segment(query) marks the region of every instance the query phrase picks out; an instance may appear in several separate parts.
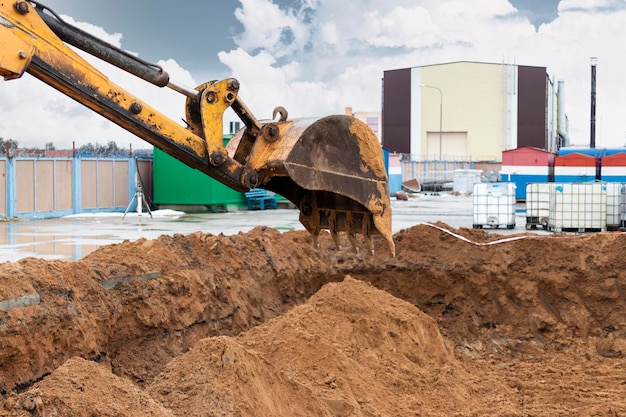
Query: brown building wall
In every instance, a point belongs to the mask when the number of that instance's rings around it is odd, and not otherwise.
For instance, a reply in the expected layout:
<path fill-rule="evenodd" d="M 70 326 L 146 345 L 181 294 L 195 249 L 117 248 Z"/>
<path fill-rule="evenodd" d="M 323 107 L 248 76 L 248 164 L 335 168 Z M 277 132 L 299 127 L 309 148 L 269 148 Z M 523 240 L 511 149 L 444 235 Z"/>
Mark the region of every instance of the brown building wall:
<path fill-rule="evenodd" d="M 57 160 L 56 162 L 55 175 L 56 173 L 55 181 L 56 185 L 55 190 L 56 196 L 55 201 L 56 205 L 55 210 L 72 210 L 72 178 L 73 172 L 71 160 Z"/>
<path fill-rule="evenodd" d="M 98 208 L 97 195 L 97 188 L 98 183 L 97 178 L 97 161 L 89 160 L 90 161 L 82 160 L 81 163 L 81 205 L 83 209 L 91 209 Z"/>
<path fill-rule="evenodd" d="M 98 161 L 97 174 L 97 207 L 100 208 L 113 206 L 114 198 L 114 180 L 113 161 Z"/>
<path fill-rule="evenodd" d="M 151 201 L 153 200 L 153 162 L 150 158 L 150 160 L 137 160 L 137 169 L 143 190 L 144 195 Z"/>
<path fill-rule="evenodd" d="M 81 191 L 82 199 L 82 209 L 108 208 L 127 206 L 130 201 L 129 194 L 129 162 L 125 160 L 123 161 L 99 160 L 81 160 L 82 187 Z"/>
<path fill-rule="evenodd" d="M 547 76 L 545 67 L 536 67 L 518 66 L 518 136 L 517 147 L 529 146 L 544 149 L 547 147 Z"/>
<path fill-rule="evenodd" d="M 54 191 L 55 187 L 54 162 L 53 160 L 44 160 L 42 161 L 36 161 L 36 177 L 35 181 L 36 211 L 50 211 L 54 210 Z"/>
<path fill-rule="evenodd" d="M 34 178 L 34 160 L 18 160 L 15 162 L 16 180 L 16 209 L 17 213 L 31 212 L 35 211 L 35 200 L 34 189 L 35 185 Z"/>
<path fill-rule="evenodd" d="M 72 160 L 36 160 L 17 160 L 15 164 L 16 186 L 15 190 L 16 196 L 16 213 L 44 212 L 58 210 L 72 210 Z M 6 181 L 0 186 L 2 213 L 5 213 L 6 203 Z M 3 180 L 6 179 L 6 162 L 2 161 L 2 169 Z"/>
<path fill-rule="evenodd" d="M 0 164 L 0 214 L 6 215 L 7 211 L 6 190 L 7 170 L 6 161 L 1 159 Z"/>
<path fill-rule="evenodd" d="M 114 164 L 115 181 L 115 185 L 114 206 L 127 206 L 129 202 L 129 165 L 127 161 L 116 161 Z"/>
<path fill-rule="evenodd" d="M 382 127 L 382 146 L 391 152 L 404 153 L 410 153 L 411 115 L 411 68 L 385 71 L 384 70 L 383 83 L 384 92 L 383 96 Z"/>

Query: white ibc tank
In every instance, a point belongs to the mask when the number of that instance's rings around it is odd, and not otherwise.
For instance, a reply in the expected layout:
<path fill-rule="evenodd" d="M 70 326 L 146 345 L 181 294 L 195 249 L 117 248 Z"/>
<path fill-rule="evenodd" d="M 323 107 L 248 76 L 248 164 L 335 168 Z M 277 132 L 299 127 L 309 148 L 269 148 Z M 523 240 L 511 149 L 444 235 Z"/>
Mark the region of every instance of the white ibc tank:
<path fill-rule="evenodd" d="M 606 184 L 598 183 L 553 183 L 550 190 L 550 207 L 549 226 L 550 230 L 559 232 L 564 231 L 606 231 L 607 219 L 607 195 Z"/>
<path fill-rule="evenodd" d="M 513 183 L 480 183 L 474 185 L 473 198 L 473 228 L 489 227 L 496 228 L 500 226 L 505 226 L 510 229 L 515 228 L 516 185 Z"/>
<path fill-rule="evenodd" d="M 613 182 L 605 183 L 606 187 L 607 197 L 607 228 L 615 229 L 620 227 L 623 214 L 622 211 L 623 206 L 622 205 L 625 187 L 623 183 Z"/>
<path fill-rule="evenodd" d="M 539 225 L 547 228 L 550 209 L 550 183 L 529 183 L 526 187 L 526 228 Z"/>
<path fill-rule="evenodd" d="M 482 170 L 464 169 L 455 169 L 453 175 L 453 191 L 464 193 L 469 193 L 473 192 L 474 185 L 482 182 L 482 177 L 483 173 Z"/>

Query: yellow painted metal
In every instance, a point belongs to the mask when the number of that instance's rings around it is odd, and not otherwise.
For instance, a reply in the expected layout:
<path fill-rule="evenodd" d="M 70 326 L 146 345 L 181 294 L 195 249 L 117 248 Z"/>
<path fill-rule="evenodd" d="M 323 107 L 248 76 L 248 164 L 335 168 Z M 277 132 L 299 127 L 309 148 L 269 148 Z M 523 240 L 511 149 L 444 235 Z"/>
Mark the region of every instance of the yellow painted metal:
<path fill-rule="evenodd" d="M 29 65 L 35 49 L 34 45 L 23 41 L 21 38 L 4 26 L 0 24 L 0 75 L 6 80 L 15 79 L 21 77 L 25 70 Z"/>
<path fill-rule="evenodd" d="M 233 78 L 217 81 L 213 81 L 202 84 L 196 88 L 200 95 L 198 102 L 191 104 L 192 100 L 188 99 L 187 110 L 187 119 L 193 132 L 207 141 L 209 149 L 223 151 L 225 152 L 223 144 L 223 114 L 225 110 L 231 106 L 236 99 L 239 87 L 239 83 Z M 199 107 L 199 123 L 194 122 L 197 118 L 189 113 Z"/>

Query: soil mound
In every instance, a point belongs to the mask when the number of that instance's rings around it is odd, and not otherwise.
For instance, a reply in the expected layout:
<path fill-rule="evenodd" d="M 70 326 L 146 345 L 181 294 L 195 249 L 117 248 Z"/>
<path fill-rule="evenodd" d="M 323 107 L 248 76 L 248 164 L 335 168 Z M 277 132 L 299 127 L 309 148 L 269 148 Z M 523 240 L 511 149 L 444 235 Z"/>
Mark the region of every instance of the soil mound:
<path fill-rule="evenodd" d="M 176 416 L 214 416 L 249 415 L 296 416 L 329 415 L 321 412 L 317 401 L 306 388 L 292 381 L 258 353 L 249 349 L 231 337 L 221 336 L 202 340 L 187 353 L 169 363 L 166 369 L 147 390 L 147 394 L 167 405 Z"/>
<path fill-rule="evenodd" d="M 130 382 L 112 374 L 110 370 L 101 365 L 79 358 L 71 358 L 44 379 L 19 396 L 14 395 L 8 399 L 5 408 L 11 411 L 10 415 L 25 416 L 122 417 L 170 417 L 174 415 Z"/>
<path fill-rule="evenodd" d="M 375 239 L 376 253 L 354 252 L 344 235 L 339 250 L 327 233 L 320 236 L 320 248 L 313 247 L 307 232 L 281 232 L 262 227 L 232 237 L 201 234 L 167 236 L 103 247 L 78 262 L 48 261 L 32 258 L 0 265 L 0 415 L 51 415 L 54 407 L 63 407 L 65 415 L 106 415 L 113 397 L 124 398 L 118 415 L 132 414 L 138 404 L 155 404 L 156 410 L 191 416 L 203 407 L 218 415 L 267 415 L 395 416 L 500 415 L 518 416 L 588 415 L 611 416 L 626 414 L 626 281 L 623 233 L 537 236 L 533 235 L 501 236 L 468 229 L 452 229 L 443 223 L 413 227 L 395 234 L 396 257 L 390 258 L 381 239 Z M 83 381 L 89 402 L 75 390 L 76 381 Z M 67 389 L 68 401 L 60 397 Z"/>
<path fill-rule="evenodd" d="M 233 340 L 222 338 L 206 339 L 183 356 L 170 362 L 165 370 L 147 390 L 153 397 L 170 407 L 177 415 L 217 415 L 223 409 L 235 415 L 309 416 L 314 415 L 340 416 L 381 414 L 386 415 L 407 415 L 419 405 L 423 411 L 435 409 L 432 402 L 448 411 L 456 410 L 470 394 L 463 382 L 465 375 L 454 358 L 452 346 L 443 339 L 434 320 L 411 305 L 365 283 L 347 277 L 343 282 L 326 285 L 306 303 L 277 318 L 239 335 Z M 437 391 L 436 395 L 406 399 L 413 392 L 427 389 Z M 441 374 L 446 375 L 442 384 Z"/>

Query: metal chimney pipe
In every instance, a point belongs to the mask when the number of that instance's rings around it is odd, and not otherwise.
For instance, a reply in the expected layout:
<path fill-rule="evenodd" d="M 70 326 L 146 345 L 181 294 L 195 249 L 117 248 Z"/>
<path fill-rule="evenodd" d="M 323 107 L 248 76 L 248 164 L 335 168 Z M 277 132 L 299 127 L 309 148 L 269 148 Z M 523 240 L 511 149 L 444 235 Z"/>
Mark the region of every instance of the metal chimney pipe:
<path fill-rule="evenodd" d="M 596 81 L 596 73 L 597 57 L 591 57 L 591 117 L 590 140 L 590 148 L 595 148 L 596 144 Z"/>

